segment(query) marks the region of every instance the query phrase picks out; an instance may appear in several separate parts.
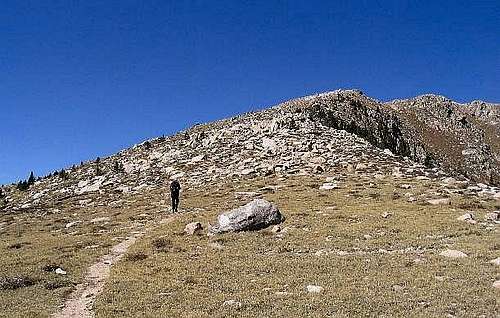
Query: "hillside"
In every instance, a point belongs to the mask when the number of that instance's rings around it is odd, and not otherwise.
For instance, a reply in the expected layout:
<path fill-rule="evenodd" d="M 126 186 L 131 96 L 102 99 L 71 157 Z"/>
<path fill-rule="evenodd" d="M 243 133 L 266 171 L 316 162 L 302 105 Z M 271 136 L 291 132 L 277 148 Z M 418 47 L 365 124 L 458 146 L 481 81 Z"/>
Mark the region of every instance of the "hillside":
<path fill-rule="evenodd" d="M 104 255 L 114 255 L 113 246 L 125 241 L 130 242 L 130 250 L 124 249 L 124 259 L 114 258 L 105 265 L 112 269 L 110 279 L 89 300 L 89 311 L 98 317 L 175 316 L 197 317 L 230 316 L 329 316 L 385 315 L 404 316 L 409 309 L 417 316 L 494 316 L 499 314 L 498 290 L 492 287 L 499 278 L 498 267 L 489 261 L 499 258 L 498 232 L 500 201 L 500 111 L 498 105 L 477 102 L 458 104 L 443 97 L 431 95 L 382 103 L 353 90 L 330 92 L 296 99 L 264 110 L 190 128 L 175 135 L 146 141 L 109 157 L 68 168 L 64 173 L 43 178 L 23 192 L 12 186 L 3 186 L 0 202 L 0 249 L 4 254 L 0 271 L 0 316 L 11 317 L 46 316 L 57 311 L 70 294 L 84 285 L 87 269 Z M 210 237 L 182 235 L 184 224 L 198 220 L 206 227 L 219 213 L 246 203 L 257 196 L 276 203 L 287 219 L 279 228 Z M 181 214 L 169 214 L 168 182 L 174 178 L 182 183 Z M 463 251 L 468 257 L 448 258 L 439 254 L 449 249 Z M 308 293 L 306 285 L 321 286 L 321 293 Z M 54 273 L 60 267 L 66 274 Z"/>

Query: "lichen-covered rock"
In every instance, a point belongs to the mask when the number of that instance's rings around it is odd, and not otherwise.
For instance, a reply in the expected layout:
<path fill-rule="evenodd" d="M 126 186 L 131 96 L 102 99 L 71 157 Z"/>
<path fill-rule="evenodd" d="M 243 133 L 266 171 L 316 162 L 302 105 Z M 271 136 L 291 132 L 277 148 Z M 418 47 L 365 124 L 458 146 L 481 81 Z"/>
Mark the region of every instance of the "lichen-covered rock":
<path fill-rule="evenodd" d="M 245 205 L 233 210 L 220 214 L 218 217 L 216 225 L 210 228 L 210 232 L 214 234 L 229 232 L 247 231 L 258 230 L 268 227 L 268 226 L 278 224 L 284 221 L 284 218 L 276 206 L 269 202 L 263 199 L 256 199 Z"/>

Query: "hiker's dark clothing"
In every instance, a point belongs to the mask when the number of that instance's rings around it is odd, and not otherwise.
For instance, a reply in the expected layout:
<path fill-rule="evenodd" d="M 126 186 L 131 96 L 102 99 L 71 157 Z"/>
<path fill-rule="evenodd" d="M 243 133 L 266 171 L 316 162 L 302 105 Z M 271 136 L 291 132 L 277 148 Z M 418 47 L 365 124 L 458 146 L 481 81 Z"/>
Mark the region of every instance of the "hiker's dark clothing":
<path fill-rule="evenodd" d="M 178 212 L 179 198 L 180 191 L 181 187 L 179 182 L 177 180 L 173 180 L 170 185 L 170 189 L 172 204 L 172 211 L 174 212 Z"/>

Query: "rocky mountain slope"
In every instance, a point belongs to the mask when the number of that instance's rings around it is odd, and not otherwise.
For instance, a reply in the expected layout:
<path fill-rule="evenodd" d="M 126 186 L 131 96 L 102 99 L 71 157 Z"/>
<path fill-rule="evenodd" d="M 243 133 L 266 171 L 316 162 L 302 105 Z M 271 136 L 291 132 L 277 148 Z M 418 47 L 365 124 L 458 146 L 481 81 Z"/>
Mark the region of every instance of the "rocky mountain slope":
<path fill-rule="evenodd" d="M 4 199 L 0 208 L 7 212 L 21 210 L 40 211 L 54 202 L 67 199 L 76 200 L 87 193 L 106 193 L 112 195 L 145 191 L 163 185 L 171 178 L 178 178 L 186 185 L 194 187 L 207 186 L 225 180 L 271 175 L 306 175 L 339 169 L 362 170 L 376 178 L 378 175 L 411 176 L 434 179 L 452 175 L 460 179 L 486 183 L 471 187 L 470 191 L 497 191 L 488 186 L 498 185 L 500 181 L 500 106 L 478 102 L 463 105 L 455 103 L 443 97 L 427 95 L 408 100 L 397 100 L 387 103 L 380 103 L 365 96 L 357 90 L 337 91 L 295 99 L 265 110 L 193 127 L 176 135 L 149 140 L 112 156 L 65 170 L 65 174 L 42 179 L 27 191 L 20 194 L 11 186 L 3 187 Z"/>

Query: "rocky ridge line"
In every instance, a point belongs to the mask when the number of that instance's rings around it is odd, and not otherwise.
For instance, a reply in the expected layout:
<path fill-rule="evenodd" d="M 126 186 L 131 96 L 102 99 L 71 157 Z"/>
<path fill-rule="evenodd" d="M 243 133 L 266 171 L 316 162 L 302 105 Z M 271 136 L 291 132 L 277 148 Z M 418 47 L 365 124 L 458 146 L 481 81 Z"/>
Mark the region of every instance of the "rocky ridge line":
<path fill-rule="evenodd" d="M 406 101 L 395 101 L 383 104 L 367 97 L 358 91 L 336 91 L 292 100 L 268 109 L 193 127 L 176 135 L 149 140 L 96 162 L 87 162 L 82 165 L 66 170 L 65 177 L 55 176 L 37 181 L 28 191 L 20 193 L 14 186 L 4 187 L 3 206 L 0 199 L 0 209 L 7 213 L 22 211 L 38 213 L 57 213 L 57 204 L 63 202 L 77 206 L 90 206 L 94 204 L 119 204 L 120 200 L 142 192 L 165 187 L 169 179 L 178 178 L 185 187 L 200 187 L 217 183 L 269 175 L 288 176 L 334 173 L 341 179 L 343 174 L 360 173 L 367 177 L 376 179 L 385 176 L 401 179 L 420 178 L 455 184 L 446 191 L 460 191 L 464 193 L 498 196 L 499 188 L 482 183 L 475 184 L 467 179 L 479 181 L 487 179 L 495 184 L 494 175 L 498 176 L 498 154 L 495 147 L 481 142 L 487 139 L 465 140 L 465 149 L 483 149 L 468 161 L 464 159 L 462 166 L 450 169 L 447 159 L 447 153 L 436 148 L 418 135 L 418 130 L 408 124 L 408 119 L 402 115 Z M 474 102 L 472 106 L 462 111 L 479 113 L 477 121 L 498 133 L 498 108 L 487 111 L 481 110 L 480 102 Z M 432 109 L 432 105 L 420 102 L 418 97 L 415 102 L 422 110 L 415 110 L 416 114 L 442 111 Z M 429 120 L 426 125 L 440 125 L 444 128 L 459 124 L 438 120 L 434 124 Z M 472 124 L 470 131 L 480 136 L 481 130 Z M 461 139 L 468 139 L 463 131 L 457 130 Z M 433 100 L 438 97 L 420 97 L 424 100 Z M 458 115 L 457 105 L 450 104 Z M 467 163 L 472 170 L 463 170 Z M 116 170 L 117 162 L 122 169 Z M 100 173 L 96 176 L 97 164 Z"/>

